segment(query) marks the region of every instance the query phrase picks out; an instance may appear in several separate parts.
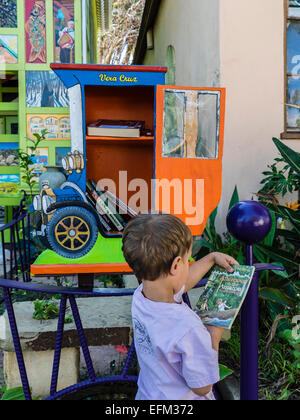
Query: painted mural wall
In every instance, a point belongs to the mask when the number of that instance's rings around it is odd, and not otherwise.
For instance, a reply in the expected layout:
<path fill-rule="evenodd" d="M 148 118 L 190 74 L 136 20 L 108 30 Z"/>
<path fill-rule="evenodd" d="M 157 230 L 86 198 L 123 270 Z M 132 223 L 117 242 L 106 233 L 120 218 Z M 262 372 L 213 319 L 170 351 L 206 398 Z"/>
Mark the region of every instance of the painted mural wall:
<path fill-rule="evenodd" d="M 22 188 L 22 177 L 18 166 L 17 149 L 28 150 L 28 138 L 32 139 L 35 132 L 40 134 L 42 129 L 47 129 L 48 133 L 34 164 L 37 177 L 44 171 L 46 166 L 61 166 L 62 154 L 70 151 L 70 140 L 69 99 L 67 89 L 50 69 L 50 63 L 82 63 L 82 43 L 81 0 L 1 0 L 0 15 L 0 205 L 6 205 L 7 194 L 15 194 L 15 202 L 18 203 L 19 197 L 18 190 Z"/>

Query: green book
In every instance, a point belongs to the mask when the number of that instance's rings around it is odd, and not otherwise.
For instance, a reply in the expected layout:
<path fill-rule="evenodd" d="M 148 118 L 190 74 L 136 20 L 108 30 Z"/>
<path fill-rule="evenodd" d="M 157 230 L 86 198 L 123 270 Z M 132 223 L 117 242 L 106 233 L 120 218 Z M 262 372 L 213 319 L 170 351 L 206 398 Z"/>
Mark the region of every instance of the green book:
<path fill-rule="evenodd" d="M 255 266 L 242 266 L 234 265 L 233 267 L 235 271 L 231 274 L 223 268 L 215 265 L 210 276 L 204 291 L 200 297 L 196 307 L 195 311 L 200 317 L 203 323 L 207 325 L 211 325 L 221 327 L 230 330 L 237 316 L 246 296 L 250 286 L 255 270 Z"/>

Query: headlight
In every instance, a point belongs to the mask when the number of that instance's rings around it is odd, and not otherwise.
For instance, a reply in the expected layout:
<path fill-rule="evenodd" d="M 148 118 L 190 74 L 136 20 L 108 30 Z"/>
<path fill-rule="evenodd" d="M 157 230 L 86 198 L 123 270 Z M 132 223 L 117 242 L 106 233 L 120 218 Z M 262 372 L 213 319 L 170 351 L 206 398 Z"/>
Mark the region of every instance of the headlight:
<path fill-rule="evenodd" d="M 62 165 L 64 170 L 68 171 L 69 169 L 68 158 L 63 158 L 62 161 Z"/>
<path fill-rule="evenodd" d="M 47 210 L 51 204 L 55 203 L 55 200 L 51 197 L 47 195 L 44 195 L 42 198 L 42 209 L 45 214 L 51 214 L 52 212 L 47 213 Z M 53 213 L 55 211 L 54 209 Z"/>
<path fill-rule="evenodd" d="M 74 156 L 72 155 L 67 158 L 68 160 L 70 169 L 73 170 L 74 168 Z"/>
<path fill-rule="evenodd" d="M 70 154 L 68 154 L 68 156 L 62 159 L 62 165 L 64 170 L 68 171 L 72 171 L 74 168 L 74 156 Z"/>
<path fill-rule="evenodd" d="M 37 196 L 34 196 L 33 201 L 33 207 L 35 211 L 41 211 L 41 199 L 39 195 L 35 195 Z"/>

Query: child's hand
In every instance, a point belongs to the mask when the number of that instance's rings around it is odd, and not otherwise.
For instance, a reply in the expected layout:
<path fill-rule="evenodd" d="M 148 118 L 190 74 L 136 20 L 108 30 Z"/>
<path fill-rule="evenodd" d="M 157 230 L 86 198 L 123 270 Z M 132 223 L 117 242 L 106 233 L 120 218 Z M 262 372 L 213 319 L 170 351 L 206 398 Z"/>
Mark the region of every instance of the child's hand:
<path fill-rule="evenodd" d="M 219 344 L 225 330 L 224 328 L 220 327 L 213 326 L 209 325 L 205 325 L 206 328 L 211 336 L 212 342 L 212 346 L 218 353 L 219 349 Z"/>
<path fill-rule="evenodd" d="M 232 267 L 232 265 L 239 265 L 239 263 L 232 257 L 228 255 L 218 252 L 214 252 L 214 259 L 216 264 L 225 269 L 229 272 L 233 274 L 234 270 Z"/>

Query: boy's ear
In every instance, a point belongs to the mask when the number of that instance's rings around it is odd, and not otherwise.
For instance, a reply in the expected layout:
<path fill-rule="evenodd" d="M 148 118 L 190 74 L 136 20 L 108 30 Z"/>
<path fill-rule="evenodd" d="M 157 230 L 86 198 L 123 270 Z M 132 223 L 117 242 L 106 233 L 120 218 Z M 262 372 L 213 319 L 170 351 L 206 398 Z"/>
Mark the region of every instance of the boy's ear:
<path fill-rule="evenodd" d="M 175 258 L 173 262 L 170 270 L 170 274 L 172 275 L 176 275 L 177 273 L 178 268 L 180 261 L 181 263 L 182 258 L 179 256 Z"/>

